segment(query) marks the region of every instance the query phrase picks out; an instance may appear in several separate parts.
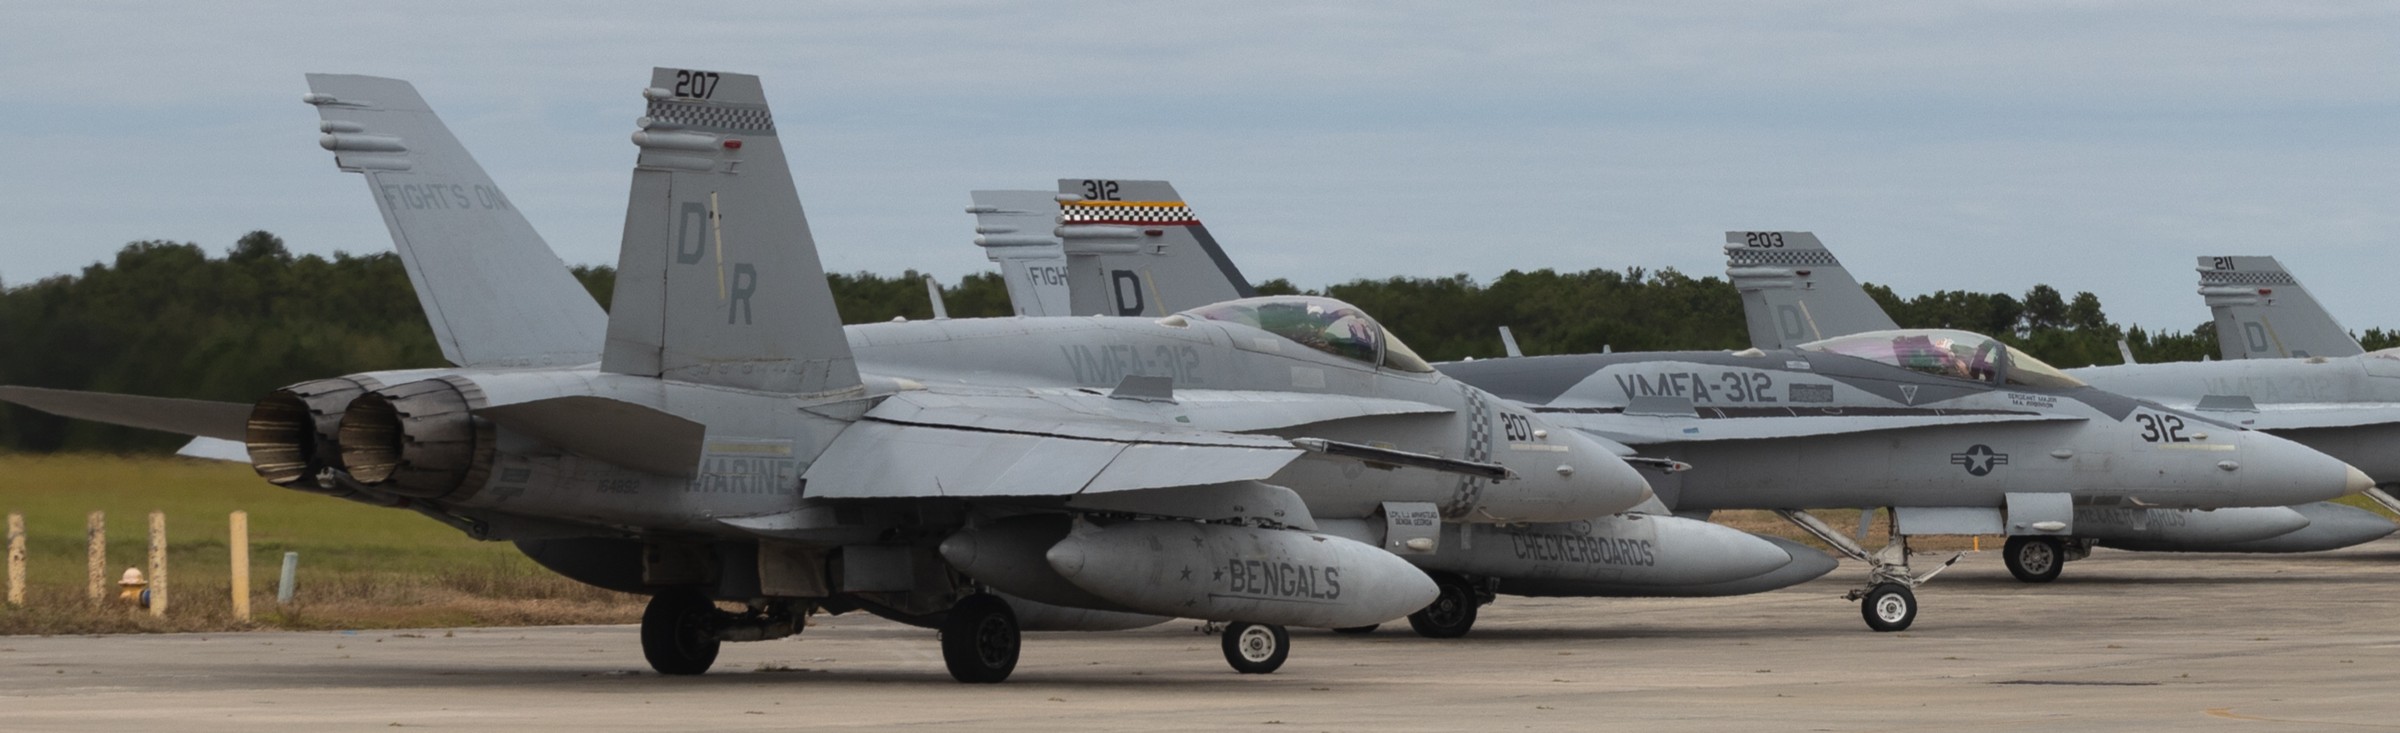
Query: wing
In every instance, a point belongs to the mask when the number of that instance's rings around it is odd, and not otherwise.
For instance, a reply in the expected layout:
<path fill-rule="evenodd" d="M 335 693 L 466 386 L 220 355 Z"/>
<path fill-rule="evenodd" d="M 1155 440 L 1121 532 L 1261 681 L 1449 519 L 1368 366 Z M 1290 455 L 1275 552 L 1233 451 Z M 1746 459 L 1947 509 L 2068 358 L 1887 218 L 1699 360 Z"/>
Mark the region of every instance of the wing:
<path fill-rule="evenodd" d="M 1447 408 L 1407 401 L 1322 395 L 1189 390 L 1166 401 L 1119 399 L 1080 390 L 993 390 L 986 392 L 905 392 L 888 398 L 842 434 L 805 474 L 808 496 L 823 498 L 989 497 L 1056 497 L 1237 483 L 1265 479 L 1302 454 L 1304 449 L 1281 437 L 1244 432 L 1373 415 L 1447 413 Z"/>
<path fill-rule="evenodd" d="M 2274 404 L 2257 406 L 2256 412 L 2201 409 L 2198 414 L 2261 430 L 2288 430 L 2355 427 L 2380 424 L 2400 423 L 2400 410 L 2389 403 L 2366 403 L 2344 404 L 2309 403 L 2305 404 Z"/>

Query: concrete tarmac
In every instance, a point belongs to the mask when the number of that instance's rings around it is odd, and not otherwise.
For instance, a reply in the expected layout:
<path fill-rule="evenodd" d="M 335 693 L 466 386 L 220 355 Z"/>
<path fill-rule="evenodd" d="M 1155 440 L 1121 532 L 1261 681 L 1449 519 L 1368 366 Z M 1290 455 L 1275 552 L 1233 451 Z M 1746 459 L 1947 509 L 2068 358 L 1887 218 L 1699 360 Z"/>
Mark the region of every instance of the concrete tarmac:
<path fill-rule="evenodd" d="M 1002 685 L 960 686 L 945 676 L 933 633 L 855 614 L 825 619 L 794 640 L 729 645 L 711 674 L 667 679 L 647 671 L 632 626 L 78 637 L 0 637 L 0 730 L 751 730 L 826 729 L 1395 731 L 1620 730 L 2400 730 L 2400 537 L 2340 552 L 2295 556 L 2191 556 L 2102 551 L 2045 586 L 2010 579 L 1996 553 L 1974 554 L 1921 590 L 1916 628 L 1892 635 L 1866 631 L 1856 604 L 1834 598 L 1864 576 L 1855 563 L 1797 589 L 1749 597 L 1675 600 L 1500 599 L 1466 639 L 1423 640 L 1398 623 L 1366 637 L 1299 629 L 1290 662 L 1274 675 L 1236 675 L 1223 662 L 1217 640 L 1182 622 L 1134 632 L 1029 634 L 1017 674 Z"/>

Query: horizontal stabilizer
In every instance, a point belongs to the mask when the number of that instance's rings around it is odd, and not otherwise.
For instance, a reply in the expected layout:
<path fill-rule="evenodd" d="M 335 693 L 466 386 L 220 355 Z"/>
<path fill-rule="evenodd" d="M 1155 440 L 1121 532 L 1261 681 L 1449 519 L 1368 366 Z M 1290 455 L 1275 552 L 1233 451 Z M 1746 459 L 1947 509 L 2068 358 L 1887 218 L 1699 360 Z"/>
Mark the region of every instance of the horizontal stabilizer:
<path fill-rule="evenodd" d="M 0 400 L 21 405 L 59 416 L 186 435 L 244 442 L 252 405 L 236 403 L 14 386 L 0 386 Z"/>
<path fill-rule="evenodd" d="M 568 396 L 483 408 L 475 413 L 505 428 L 559 448 L 600 461 L 663 476 L 689 477 L 696 474 L 705 441 L 705 427 L 699 423 L 640 405 L 600 397 Z"/>
<path fill-rule="evenodd" d="M 179 456 L 236 463 L 246 465 L 252 464 L 246 443 L 207 437 L 195 437 L 175 453 Z"/>
<path fill-rule="evenodd" d="M 1316 438 L 1298 438 L 1291 441 L 1294 445 L 1311 452 L 1329 456 L 1347 458 L 1364 462 L 1418 468 L 1478 477 L 1491 480 L 1502 480 L 1514 478 L 1516 474 L 1500 464 L 1462 460 L 1422 453 Z"/>

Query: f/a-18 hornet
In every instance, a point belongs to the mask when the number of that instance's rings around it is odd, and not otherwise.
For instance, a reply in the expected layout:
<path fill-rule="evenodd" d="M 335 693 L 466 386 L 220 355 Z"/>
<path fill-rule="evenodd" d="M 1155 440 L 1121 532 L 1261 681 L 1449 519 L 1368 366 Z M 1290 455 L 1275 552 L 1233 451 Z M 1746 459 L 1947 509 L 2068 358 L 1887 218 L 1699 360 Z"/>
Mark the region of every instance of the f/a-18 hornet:
<path fill-rule="evenodd" d="M 1696 516 L 1728 509 L 1769 509 L 1870 567 L 1869 583 L 1851 593 L 1870 629 L 1905 630 L 1918 613 L 1912 589 L 1941 571 L 1918 574 L 1909 567 L 1911 535 L 1984 534 L 2057 538 L 2121 523 L 2133 531 L 2173 537 L 2194 522 L 2256 526 L 2254 539 L 2288 533 L 2302 524 L 2283 506 L 2328 500 L 2372 485 L 2357 469 L 2290 441 L 2100 390 L 1988 337 L 1959 331 L 1894 329 L 1766 349 L 1518 357 L 1438 364 L 1437 369 L 1581 432 L 1638 462 L 1665 461 L 1685 469 L 1651 477 L 1658 499 L 1676 513 Z M 1891 543 L 1872 553 L 1809 510 L 1888 507 Z M 1111 284 L 1145 284 L 1138 267 L 1078 268 L 1067 269 L 1070 291 L 1083 284 L 1129 306 L 1135 299 Z M 1225 274 L 1210 278 L 1203 262 L 1222 253 L 1186 247 L 1178 271 L 1195 294 L 1231 287 Z M 1806 265 L 1770 253 L 1744 265 L 1764 270 L 1736 276 L 1767 277 Z M 1729 249 L 1783 251 L 1778 232 L 1753 244 L 1737 236 Z M 1093 283 L 1087 270 L 1111 276 Z M 1162 281 L 1150 293 L 1170 292 Z"/>
<path fill-rule="evenodd" d="M 1435 551 L 1405 556 L 1441 584 L 1442 596 L 1408 618 L 1418 634 L 1442 639 L 1466 635 L 1477 619 L 1478 609 L 1496 595 L 1613 597 L 1738 595 L 1782 588 L 1819 577 L 1836 567 L 1832 557 L 1800 543 L 1739 532 L 1720 525 L 1675 517 L 1653 498 L 1627 513 L 1589 517 L 1575 522 L 1476 527 L 1458 524 Z M 1166 315 L 1178 308 L 1256 294 L 1204 225 L 1167 181 L 1069 178 L 1052 190 L 991 190 L 971 192 L 979 245 L 1002 268 L 1016 312 L 1022 315 L 1104 314 L 1129 317 Z M 1122 210 L 1151 211 L 1140 228 L 1094 223 L 1093 218 Z M 1327 530 L 1364 539 L 1376 531 L 1372 525 L 1320 522 Z M 1673 471 L 1671 462 L 1649 462 L 1647 468 Z"/>
<path fill-rule="evenodd" d="M 2085 557 L 2094 545 L 2131 550 L 2189 552 L 2300 552 L 2333 549 L 2374 540 L 2394 532 L 2393 524 L 2372 512 L 2329 502 L 2198 510 L 2188 506 L 2077 501 L 2072 521 L 2057 532 L 2025 533 L 2011 526 L 2003 557 L 2013 576 L 2030 583 L 2056 579 L 2064 562 Z M 1753 343 L 1763 348 L 1864 338 L 1858 334 L 1903 333 L 1816 236 L 1807 232 L 1728 232 L 1729 276 L 1742 293 Z M 2212 392 L 2176 390 L 2203 384 L 2191 375 L 2250 376 L 2227 383 L 2255 384 L 2276 395 L 2300 382 L 2276 370 L 2304 370 L 2327 360 L 2280 359 L 2263 362 L 2178 363 L 2070 369 L 2063 377 L 2142 401 L 2130 424 L 2143 447 L 2167 450 L 2227 452 L 2226 461 L 2256 471 L 2257 462 L 2215 447 L 2206 437 L 2269 428 L 2253 422 L 2263 414 L 2247 398 L 2201 397 Z M 2355 434 L 2338 424 L 2374 414 L 2373 405 L 2354 411 L 2328 405 L 2295 406 L 2294 419 L 2326 419 L 2327 432 L 2269 430 L 2366 470 L 2369 477 L 2400 464 L 2342 438 Z M 2203 259 L 2203 292 L 2218 304 L 2221 333 L 2240 333 L 2243 326 L 2268 321 L 2251 307 L 2260 294 L 2212 294 L 2229 276 Z M 2316 324 L 2287 321 L 2294 338 L 2349 338 L 2327 318 Z M 2352 356 L 2344 368 L 2320 369 L 2315 374 L 2340 380 L 2359 373 L 2365 359 Z M 2281 298 L 2286 303 L 2314 303 L 2293 284 Z M 2126 481 L 2141 481 L 2148 474 L 2132 473 L 2117 472 Z M 2386 403 L 2386 421 L 2400 412 Z"/>
<path fill-rule="evenodd" d="M 365 175 L 451 368 L 372 372 L 294 384 L 249 405 L 11 388 L 0 397 L 58 414 L 244 442 L 253 466 L 268 482 L 431 515 L 482 539 L 511 540 L 537 561 L 582 583 L 653 596 L 640 626 L 643 654 L 660 673 L 698 674 L 712 665 L 721 643 L 796 635 L 811 611 L 865 611 L 939 631 L 946 667 L 961 682 L 996 682 L 1013 671 L 1022 628 L 1123 628 L 1181 616 L 1222 622 L 1225 658 L 1240 672 L 1272 672 L 1288 655 L 1287 625 L 1341 628 L 1378 624 L 1428 606 L 1440 589 L 1402 556 L 1472 542 L 1472 527 L 1584 521 L 1632 508 L 1650 495 L 1643 477 L 1599 442 L 1440 374 L 1364 312 L 1329 298 L 1248 298 L 1157 317 L 962 319 L 841 326 L 758 78 L 750 75 L 658 68 L 646 87 L 613 306 L 602 314 L 405 81 L 311 74 L 309 102 L 339 169 Z M 1640 548 L 1561 537 L 1551 553 L 1603 575 Z M 1141 230 L 1147 211 L 1100 212 L 1093 224 Z"/>
<path fill-rule="evenodd" d="M 2400 512 L 2400 503 L 2386 490 L 2400 479 L 2400 413 L 2400 348 L 2368 352 L 2272 257 L 2212 256 L 2198 258 L 2199 293 L 2212 310 L 2222 357 L 2221 361 L 2114 365 L 2069 370 L 2071 374 L 2102 387 L 2180 407 L 2294 440 L 2354 464 L 2376 480 L 2379 488 L 2367 494 L 2386 507 Z"/>

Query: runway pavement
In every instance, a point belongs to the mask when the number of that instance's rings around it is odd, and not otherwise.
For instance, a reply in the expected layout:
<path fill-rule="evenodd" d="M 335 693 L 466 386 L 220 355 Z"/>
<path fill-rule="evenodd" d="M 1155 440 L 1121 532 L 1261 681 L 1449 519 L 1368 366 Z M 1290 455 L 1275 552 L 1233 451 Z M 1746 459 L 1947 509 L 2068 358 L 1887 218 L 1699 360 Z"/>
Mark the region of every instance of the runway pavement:
<path fill-rule="evenodd" d="M 2174 556 L 2102 551 L 2046 586 L 2016 583 L 1993 552 L 1971 557 L 1920 591 L 1922 614 L 1912 631 L 1882 635 L 1865 630 L 1856 605 L 1833 598 L 1864 575 L 1854 563 L 1801 588 L 1751 597 L 1690 600 L 1500 599 L 1467 639 L 1423 640 L 1399 624 L 1362 638 L 1296 629 L 1291 661 L 1276 675 L 1237 675 L 1224 664 L 1215 639 L 1182 622 L 1135 632 L 1030 634 L 1015 678 L 998 686 L 960 686 L 945 676 L 932 633 L 859 615 L 822 619 L 798 639 L 728 645 L 714 672 L 699 678 L 663 678 L 647 671 L 632 626 L 84 637 L 0 637 L 0 730 L 751 730 L 828 729 L 1395 731 L 1603 729 L 1676 731 L 1763 730 L 2400 730 L 2400 538 L 2345 551 L 2305 556 Z"/>

